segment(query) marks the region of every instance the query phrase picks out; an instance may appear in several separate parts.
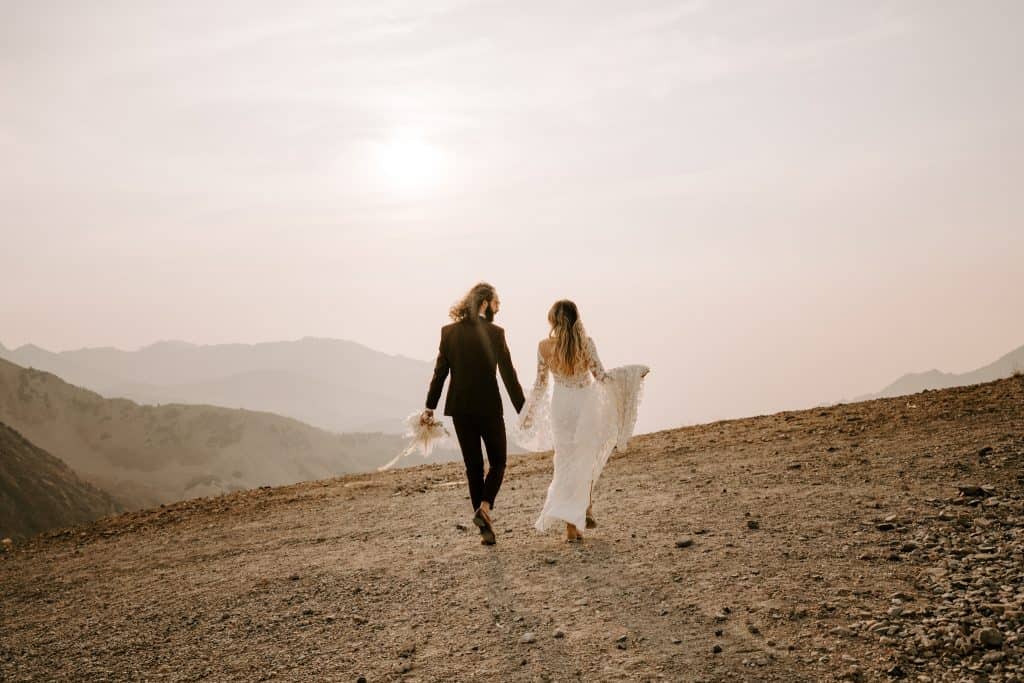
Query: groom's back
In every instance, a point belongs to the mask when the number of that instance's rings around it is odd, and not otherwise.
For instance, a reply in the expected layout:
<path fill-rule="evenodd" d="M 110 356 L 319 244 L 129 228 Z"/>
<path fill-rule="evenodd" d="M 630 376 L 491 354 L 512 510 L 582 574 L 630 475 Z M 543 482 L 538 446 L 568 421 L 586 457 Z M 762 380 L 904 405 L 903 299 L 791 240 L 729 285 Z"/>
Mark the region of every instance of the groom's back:
<path fill-rule="evenodd" d="M 512 369 L 503 329 L 483 319 L 468 319 L 445 326 L 442 330 L 439 353 L 451 374 L 451 378 L 445 408 L 445 414 L 501 415 L 503 411 L 496 375 L 496 369 L 500 364 L 508 386 L 510 379 L 513 386 L 508 388 L 513 402 L 517 407 L 521 406 L 522 394 Z M 439 378 L 435 371 L 435 380 L 432 384 L 430 393 L 439 396 L 444 377 Z"/>

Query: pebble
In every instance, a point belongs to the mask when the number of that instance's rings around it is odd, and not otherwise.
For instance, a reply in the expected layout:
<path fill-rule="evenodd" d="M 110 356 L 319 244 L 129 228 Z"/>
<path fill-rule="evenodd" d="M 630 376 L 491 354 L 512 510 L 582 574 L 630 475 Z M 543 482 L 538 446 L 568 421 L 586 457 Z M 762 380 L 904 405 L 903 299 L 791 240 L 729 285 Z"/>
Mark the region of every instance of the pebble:
<path fill-rule="evenodd" d="M 556 628 L 553 632 L 552 637 L 556 639 L 561 639 L 565 637 L 565 631 L 560 628 Z"/>
<path fill-rule="evenodd" d="M 522 644 L 533 644 L 536 640 L 536 635 L 532 632 L 526 632 L 520 637 L 519 642 Z"/>
<path fill-rule="evenodd" d="M 683 537 L 676 541 L 675 546 L 678 548 L 685 548 L 689 547 L 693 545 L 693 539 L 688 536 Z"/>
<path fill-rule="evenodd" d="M 982 628 L 977 635 L 980 642 L 987 647 L 993 648 L 1002 646 L 1004 640 L 1004 636 L 998 629 L 992 628 Z"/>

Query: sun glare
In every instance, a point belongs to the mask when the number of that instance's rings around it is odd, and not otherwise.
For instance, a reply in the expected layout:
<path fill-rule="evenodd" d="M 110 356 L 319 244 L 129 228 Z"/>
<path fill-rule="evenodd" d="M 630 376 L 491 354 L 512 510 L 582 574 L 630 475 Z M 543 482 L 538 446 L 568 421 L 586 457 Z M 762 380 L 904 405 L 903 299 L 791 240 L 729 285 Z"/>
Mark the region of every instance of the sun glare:
<path fill-rule="evenodd" d="M 378 147 L 376 151 L 376 163 L 380 174 L 385 184 L 395 190 L 403 192 L 419 192 L 432 190 L 440 185 L 445 165 L 445 158 L 441 149 L 427 142 L 417 135 L 400 133 Z"/>

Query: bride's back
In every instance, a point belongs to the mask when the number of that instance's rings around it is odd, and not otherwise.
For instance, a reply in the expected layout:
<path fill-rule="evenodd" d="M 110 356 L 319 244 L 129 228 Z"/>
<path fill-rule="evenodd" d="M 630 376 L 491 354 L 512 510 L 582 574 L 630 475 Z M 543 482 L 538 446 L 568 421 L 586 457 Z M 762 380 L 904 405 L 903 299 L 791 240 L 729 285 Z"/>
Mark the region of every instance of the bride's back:
<path fill-rule="evenodd" d="M 559 383 L 569 386 L 580 387 L 590 383 L 592 372 L 596 380 L 598 376 L 600 366 L 592 338 L 586 336 L 581 355 L 574 368 L 566 370 L 564 363 L 555 357 L 555 339 L 547 338 L 541 341 L 538 346 L 538 358 L 552 374 Z"/>

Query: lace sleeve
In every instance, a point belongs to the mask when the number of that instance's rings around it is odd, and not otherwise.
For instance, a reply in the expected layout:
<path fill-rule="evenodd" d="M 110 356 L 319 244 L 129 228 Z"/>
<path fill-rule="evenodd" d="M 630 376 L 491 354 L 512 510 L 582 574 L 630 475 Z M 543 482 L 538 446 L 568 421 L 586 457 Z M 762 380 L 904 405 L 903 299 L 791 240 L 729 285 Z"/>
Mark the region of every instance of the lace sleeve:
<path fill-rule="evenodd" d="M 537 357 L 537 371 L 533 387 L 530 394 L 528 402 L 527 410 L 524 410 L 524 420 L 531 420 L 537 406 L 545 395 L 547 390 L 550 373 L 549 365 L 540 350 L 538 348 Z"/>
<path fill-rule="evenodd" d="M 550 410 L 550 367 L 538 349 L 537 362 L 537 372 L 533 387 L 526 398 L 526 403 L 511 434 L 513 440 L 526 450 L 536 452 L 551 450 L 553 443 Z"/>
<path fill-rule="evenodd" d="M 588 369 L 596 380 L 600 382 L 606 381 L 608 376 L 596 350 L 596 346 L 592 338 L 588 337 L 587 342 Z"/>

